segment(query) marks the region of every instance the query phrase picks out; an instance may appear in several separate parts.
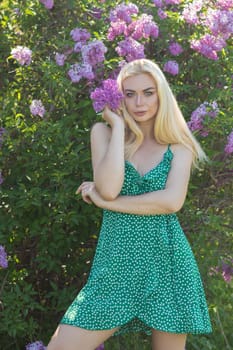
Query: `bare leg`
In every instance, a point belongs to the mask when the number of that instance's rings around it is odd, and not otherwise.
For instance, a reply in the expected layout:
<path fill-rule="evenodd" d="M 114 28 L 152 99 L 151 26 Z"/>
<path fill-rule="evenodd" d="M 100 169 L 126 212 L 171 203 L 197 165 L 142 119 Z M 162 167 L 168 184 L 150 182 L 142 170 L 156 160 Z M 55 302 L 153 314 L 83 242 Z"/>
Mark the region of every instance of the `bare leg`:
<path fill-rule="evenodd" d="M 101 344 L 109 338 L 117 329 L 117 328 L 109 330 L 92 331 L 81 328 L 75 326 L 65 325 L 61 324 L 63 325 L 59 325 L 49 344 L 48 345 L 47 350 L 93 350 L 97 348 Z"/>
<path fill-rule="evenodd" d="M 186 334 L 181 334 L 169 333 L 160 331 L 153 329 L 152 332 L 152 350 L 184 350 L 187 336 Z"/>

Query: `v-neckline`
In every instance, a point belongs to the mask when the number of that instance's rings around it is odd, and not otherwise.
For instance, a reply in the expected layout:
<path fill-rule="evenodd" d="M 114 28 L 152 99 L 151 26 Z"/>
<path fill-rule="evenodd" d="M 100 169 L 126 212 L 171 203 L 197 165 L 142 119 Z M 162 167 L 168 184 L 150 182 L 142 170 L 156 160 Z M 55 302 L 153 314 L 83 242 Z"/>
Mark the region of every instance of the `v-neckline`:
<path fill-rule="evenodd" d="M 170 151 L 171 153 L 170 145 L 168 145 L 168 147 L 166 151 L 164 151 L 162 158 L 156 165 L 147 171 L 144 174 L 140 174 L 139 171 L 138 171 L 133 163 L 127 160 L 126 161 L 127 165 L 128 163 L 140 177 L 143 178 L 147 175 L 149 174 L 157 168 L 162 164 L 165 158 L 165 155 Z"/>

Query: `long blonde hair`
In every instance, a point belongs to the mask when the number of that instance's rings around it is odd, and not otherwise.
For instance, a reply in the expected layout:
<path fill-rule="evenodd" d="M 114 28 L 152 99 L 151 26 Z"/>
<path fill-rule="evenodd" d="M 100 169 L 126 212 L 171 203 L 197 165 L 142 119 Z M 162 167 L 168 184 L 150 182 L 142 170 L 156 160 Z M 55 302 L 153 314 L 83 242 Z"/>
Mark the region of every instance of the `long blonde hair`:
<path fill-rule="evenodd" d="M 118 76 L 117 81 L 119 89 L 123 92 L 123 82 L 126 78 L 143 73 L 149 74 L 154 80 L 156 84 L 159 100 L 159 106 L 156 114 L 154 126 L 154 136 L 157 142 L 161 144 L 182 144 L 192 151 L 193 155 L 193 165 L 197 167 L 197 162 L 206 160 L 207 158 L 200 145 L 189 129 L 180 109 L 168 83 L 164 75 L 157 64 L 147 59 L 138 59 L 124 65 Z M 139 126 L 130 115 L 127 111 L 124 100 L 121 105 L 122 113 L 126 123 L 126 131 L 125 154 L 126 159 L 129 159 L 137 150 L 143 141 L 143 134 Z"/>

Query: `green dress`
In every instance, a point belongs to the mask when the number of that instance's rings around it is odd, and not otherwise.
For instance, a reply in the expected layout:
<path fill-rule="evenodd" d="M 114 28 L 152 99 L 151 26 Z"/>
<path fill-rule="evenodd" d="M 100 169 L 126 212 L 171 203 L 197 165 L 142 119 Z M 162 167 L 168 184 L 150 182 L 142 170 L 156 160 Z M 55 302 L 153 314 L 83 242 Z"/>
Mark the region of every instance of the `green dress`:
<path fill-rule="evenodd" d="M 101 330 L 119 327 L 115 335 L 128 332 L 144 331 L 149 335 L 152 328 L 163 331 L 175 333 L 211 333 L 211 327 L 203 288 L 199 272 L 192 251 L 175 214 L 151 215 L 138 215 L 104 210 L 101 230 L 93 263 L 87 283 L 77 296 L 66 312 L 61 321 L 62 324 L 67 324 L 91 330 Z M 173 154 L 169 145 L 160 163 L 142 177 L 130 162 L 125 161 L 125 179 L 120 195 L 138 195 L 148 192 L 164 189 L 173 158 Z"/>

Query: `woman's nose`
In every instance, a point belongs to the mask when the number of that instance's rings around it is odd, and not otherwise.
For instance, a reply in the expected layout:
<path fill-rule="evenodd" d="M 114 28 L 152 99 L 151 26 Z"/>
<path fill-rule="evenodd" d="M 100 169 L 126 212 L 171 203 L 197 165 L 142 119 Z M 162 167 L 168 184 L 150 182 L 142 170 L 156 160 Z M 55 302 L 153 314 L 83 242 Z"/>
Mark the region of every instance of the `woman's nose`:
<path fill-rule="evenodd" d="M 136 103 L 137 107 L 138 105 L 142 105 L 143 103 L 143 96 L 139 94 L 137 95 L 136 96 Z"/>

